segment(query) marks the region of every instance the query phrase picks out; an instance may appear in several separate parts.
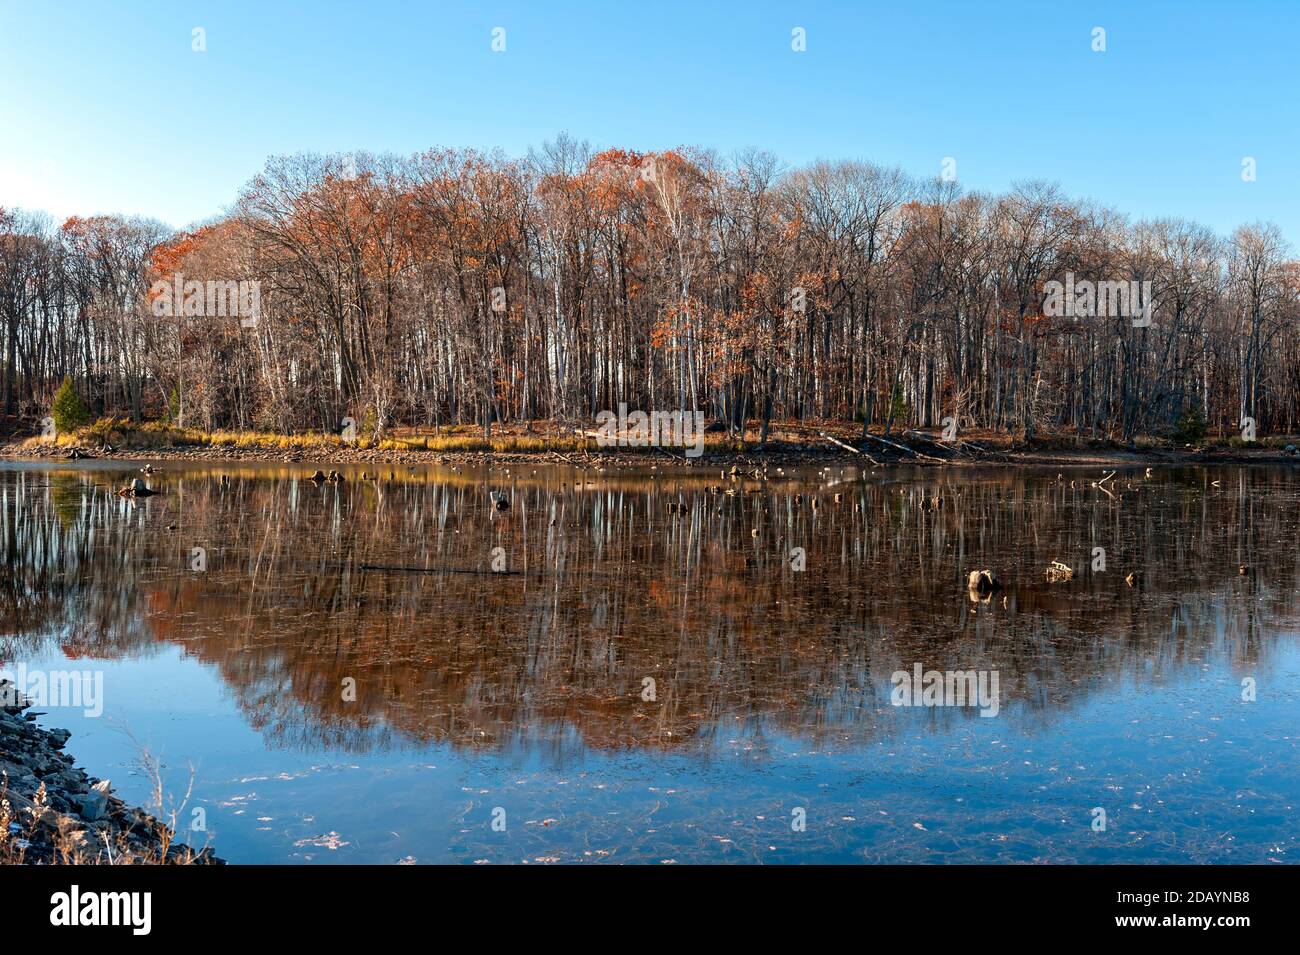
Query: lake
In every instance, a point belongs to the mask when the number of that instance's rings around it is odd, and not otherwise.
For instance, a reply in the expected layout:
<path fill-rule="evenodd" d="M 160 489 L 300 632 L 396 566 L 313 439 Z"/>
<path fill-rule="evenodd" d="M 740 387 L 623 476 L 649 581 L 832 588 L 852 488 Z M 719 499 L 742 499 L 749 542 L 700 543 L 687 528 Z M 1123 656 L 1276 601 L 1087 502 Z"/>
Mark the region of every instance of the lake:
<path fill-rule="evenodd" d="M 71 729 L 68 751 L 133 804 L 151 798 L 140 750 L 161 759 L 167 799 L 178 808 L 182 838 L 236 863 L 673 863 L 1294 862 L 1300 859 L 1300 483 L 1292 467 L 1128 467 L 1103 483 L 1100 469 L 810 469 L 724 476 L 717 467 L 608 470 L 514 464 L 486 468 L 377 465 L 346 467 L 344 484 L 311 483 L 312 465 L 162 463 L 146 480 L 162 494 L 132 501 L 114 495 L 137 465 L 90 462 L 0 465 L 4 574 L 0 603 L 0 661 L 38 675 L 81 670 L 102 679 L 102 714 L 85 706 L 41 705 L 41 724 Z M 918 672 L 969 673 L 996 694 L 993 706 L 953 700 L 951 679 L 931 705 L 894 705 Z M 1002 589 L 970 591 L 969 571 L 993 569 Z M 1048 580 L 1053 560 L 1071 567 L 1068 579 Z"/>

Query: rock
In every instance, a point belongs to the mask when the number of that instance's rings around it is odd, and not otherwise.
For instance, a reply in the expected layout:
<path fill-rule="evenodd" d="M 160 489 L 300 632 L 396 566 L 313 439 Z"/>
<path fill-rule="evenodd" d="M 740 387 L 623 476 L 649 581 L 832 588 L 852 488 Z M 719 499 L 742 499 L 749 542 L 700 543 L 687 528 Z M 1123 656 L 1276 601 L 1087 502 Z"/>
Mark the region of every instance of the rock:
<path fill-rule="evenodd" d="M 223 864 L 209 849 L 198 852 L 178 842 L 172 842 L 165 860 L 161 860 L 166 826 L 138 808 L 128 807 L 110 793 L 111 782 L 91 780 L 62 749 L 71 734 L 65 728 L 45 729 L 28 720 L 38 714 L 23 712 L 31 703 L 26 701 L 0 711 L 0 789 L 9 803 L 12 817 L 11 835 L 16 834 L 9 844 L 22 852 L 19 861 L 28 864 L 47 864 L 61 860 L 71 844 L 77 862 L 121 862 L 123 857 L 116 848 L 111 857 L 106 854 L 105 845 L 126 846 L 126 861 Z"/>
<path fill-rule="evenodd" d="M 30 701 L 20 692 L 12 681 L 5 679 L 0 679 L 0 710 L 9 715 L 16 716 L 30 705 Z"/>
<path fill-rule="evenodd" d="M 154 496 L 159 493 L 148 488 L 143 479 L 137 477 L 133 479 L 131 484 L 122 488 L 117 492 L 119 496 L 142 497 Z"/>
<path fill-rule="evenodd" d="M 65 771 L 49 775 L 45 779 L 47 786 L 59 789 L 67 793 L 69 799 L 80 793 L 86 792 L 88 788 L 84 780 L 79 778 L 76 773 Z"/>
<path fill-rule="evenodd" d="M 69 814 L 74 813 L 76 809 L 64 795 L 57 791 L 54 791 L 47 794 L 48 801 L 52 810 L 59 814 L 58 824 L 62 825 L 64 819 L 69 818 Z"/>
<path fill-rule="evenodd" d="M 1057 560 L 1053 560 L 1051 564 L 1047 567 L 1045 572 L 1049 582 L 1052 583 L 1067 581 L 1073 578 L 1074 572 L 1071 567 Z"/>
<path fill-rule="evenodd" d="M 32 756 L 29 764 L 32 770 L 38 775 L 45 775 L 53 771 L 58 768 L 55 762 L 47 755 L 43 753 L 37 753 Z"/>
<path fill-rule="evenodd" d="M 71 797 L 70 801 L 77 809 L 80 816 L 88 822 L 95 822 L 101 820 L 107 813 L 109 802 L 107 792 L 100 790 L 97 784 L 87 792 Z"/>
<path fill-rule="evenodd" d="M 971 591 L 983 594 L 989 594 L 1002 588 L 991 570 L 972 570 L 968 575 L 968 587 Z"/>

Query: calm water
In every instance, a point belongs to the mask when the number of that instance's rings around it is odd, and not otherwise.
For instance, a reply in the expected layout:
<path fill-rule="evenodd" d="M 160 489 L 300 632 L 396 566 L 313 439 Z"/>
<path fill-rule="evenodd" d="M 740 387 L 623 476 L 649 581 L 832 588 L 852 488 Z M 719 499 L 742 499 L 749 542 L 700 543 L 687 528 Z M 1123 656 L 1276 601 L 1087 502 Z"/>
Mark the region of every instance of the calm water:
<path fill-rule="evenodd" d="M 148 480 L 166 493 L 137 503 L 111 494 L 132 472 L 90 467 L 4 466 L 0 474 L 5 571 L 0 596 L 0 660 L 36 671 L 87 670 L 103 674 L 104 715 L 53 705 L 41 722 L 73 730 L 69 751 L 131 801 L 147 801 L 150 786 L 135 764 L 140 745 L 163 758 L 169 792 L 206 812 L 207 842 L 231 862 L 1292 862 L 1300 860 L 1300 557 L 1300 482 L 1291 468 L 1127 469 L 1099 490 L 1100 471 L 771 472 L 767 481 L 721 479 L 717 470 L 617 472 L 526 466 L 480 470 L 380 466 L 382 481 L 313 486 L 308 466 L 165 466 Z M 893 707 L 892 673 L 923 669 L 997 672 L 1001 709 L 986 719 L 973 707 Z M 987 600 L 967 592 L 967 571 L 992 567 L 1007 586 Z M 1075 567 L 1073 580 L 1049 584 L 1042 570 L 1054 559 Z M 790 548 L 804 548 L 806 570 L 791 569 Z M 492 490 L 510 495 L 509 511 L 491 507 Z M 192 570 L 192 547 L 205 549 L 206 570 Z M 1093 829 L 1095 807 L 1106 810 L 1106 830 Z M 1104 548 L 1105 571 L 1093 570 L 1094 548 Z"/>

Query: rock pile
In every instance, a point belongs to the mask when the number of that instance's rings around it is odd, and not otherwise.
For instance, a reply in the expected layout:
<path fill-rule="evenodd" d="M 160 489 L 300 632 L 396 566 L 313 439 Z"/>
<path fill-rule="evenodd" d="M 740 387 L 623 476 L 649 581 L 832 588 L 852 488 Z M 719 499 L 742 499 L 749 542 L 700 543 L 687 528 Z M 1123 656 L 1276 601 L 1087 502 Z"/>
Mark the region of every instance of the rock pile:
<path fill-rule="evenodd" d="M 129 807 L 111 793 L 111 784 L 88 776 L 63 749 L 71 734 L 65 729 L 44 729 L 35 724 L 33 715 L 23 713 L 31 704 L 18 698 L 12 683 L 0 680 L 0 698 L 5 704 L 0 709 L 0 861 L 45 864 L 60 862 L 103 863 L 221 863 L 208 849 L 197 851 L 169 839 L 167 826 L 138 808 Z"/>

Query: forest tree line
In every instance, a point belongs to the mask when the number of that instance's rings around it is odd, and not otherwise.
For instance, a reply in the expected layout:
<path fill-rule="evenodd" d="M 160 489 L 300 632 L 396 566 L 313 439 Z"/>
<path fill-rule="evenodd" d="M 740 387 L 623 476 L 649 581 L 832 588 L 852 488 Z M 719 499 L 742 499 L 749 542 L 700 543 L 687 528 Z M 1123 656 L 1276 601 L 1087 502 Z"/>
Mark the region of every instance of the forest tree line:
<path fill-rule="evenodd" d="M 396 427 L 548 421 L 587 428 L 600 411 L 618 408 L 702 410 L 712 419 L 766 430 L 770 421 L 833 419 L 890 429 L 957 425 L 1020 434 L 1066 433 L 1123 440 L 1209 428 L 1234 434 L 1248 415 L 1262 434 L 1296 432 L 1300 406 L 1300 266 L 1276 226 L 1252 223 L 1225 237 L 1182 218 L 1139 222 L 1041 183 L 1019 184 L 1003 196 L 963 192 L 955 182 L 917 180 L 898 170 L 850 160 L 786 169 L 770 154 L 754 150 L 725 159 L 704 150 L 598 152 L 564 135 L 521 158 L 440 148 L 408 157 L 362 154 L 273 157 L 220 218 L 181 234 L 155 221 L 121 216 L 73 217 L 59 225 L 40 213 L 0 209 L 0 393 L 10 425 L 39 421 L 66 375 L 94 412 L 212 430 L 336 431 L 348 416 L 376 436 Z M 1151 283 L 1155 317 L 1145 328 L 1122 316 L 1087 318 L 1044 315 L 1044 287 L 1069 275 L 1094 281 Z M 180 275 L 183 281 L 260 284 L 257 322 L 213 315 L 156 315 L 150 299 Z"/>

